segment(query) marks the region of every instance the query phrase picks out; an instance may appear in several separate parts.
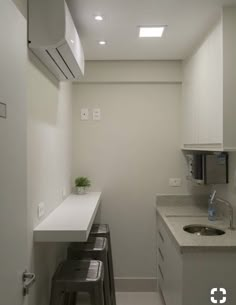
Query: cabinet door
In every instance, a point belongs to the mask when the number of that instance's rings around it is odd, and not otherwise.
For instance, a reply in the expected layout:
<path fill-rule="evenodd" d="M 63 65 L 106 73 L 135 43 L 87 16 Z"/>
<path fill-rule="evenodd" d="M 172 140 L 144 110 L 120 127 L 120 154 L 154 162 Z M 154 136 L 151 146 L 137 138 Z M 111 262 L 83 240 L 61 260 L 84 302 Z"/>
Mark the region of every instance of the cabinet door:
<path fill-rule="evenodd" d="M 157 227 L 157 237 L 158 241 L 157 252 L 158 261 L 157 270 L 157 274 L 159 281 L 159 286 L 162 292 L 166 305 L 182 305 L 182 258 L 176 247 L 172 238 L 167 231 L 165 225 L 159 216 L 157 219 L 158 224 Z"/>
<path fill-rule="evenodd" d="M 197 144 L 196 134 L 197 126 L 196 128 L 197 120 L 197 116 L 196 105 L 195 101 L 193 97 L 194 88 L 192 80 L 192 71 L 194 71 L 194 62 L 190 61 L 192 62 L 185 62 L 184 65 L 184 77 L 183 84 L 182 107 L 182 141 L 183 145 L 189 144 L 190 145 Z"/>
<path fill-rule="evenodd" d="M 223 144 L 223 134 L 222 136 L 223 128 L 223 72 L 222 39 L 222 29 L 220 23 L 209 36 L 201 47 L 196 55 L 198 59 L 197 67 L 198 73 L 196 81 L 199 85 L 198 89 L 200 93 L 199 98 L 199 111 L 198 109 L 199 116 L 198 127 L 199 133 L 197 142 L 200 144 Z"/>
<path fill-rule="evenodd" d="M 192 57 L 188 58 L 184 63 L 183 97 L 182 107 L 183 135 L 183 146 L 193 146 L 193 148 L 215 147 L 219 148 L 223 143 L 223 67 L 222 44 L 222 25 L 219 23 L 195 53 Z"/>

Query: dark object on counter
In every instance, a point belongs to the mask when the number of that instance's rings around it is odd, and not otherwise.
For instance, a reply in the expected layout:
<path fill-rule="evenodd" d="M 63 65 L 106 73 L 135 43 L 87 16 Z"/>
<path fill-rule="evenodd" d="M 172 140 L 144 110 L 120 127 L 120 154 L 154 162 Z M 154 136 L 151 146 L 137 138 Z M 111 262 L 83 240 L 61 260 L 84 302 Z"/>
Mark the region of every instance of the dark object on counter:
<path fill-rule="evenodd" d="M 69 298 L 74 298 L 77 292 L 89 292 L 91 300 L 91 304 L 96 305 L 104 305 L 104 269 L 102 261 L 90 260 L 73 260 L 71 261 L 65 261 L 60 264 L 57 269 L 53 277 L 52 281 L 51 296 L 50 305 L 54 305 L 71 304 L 71 299 Z M 75 300 L 73 300 L 74 304 Z"/>

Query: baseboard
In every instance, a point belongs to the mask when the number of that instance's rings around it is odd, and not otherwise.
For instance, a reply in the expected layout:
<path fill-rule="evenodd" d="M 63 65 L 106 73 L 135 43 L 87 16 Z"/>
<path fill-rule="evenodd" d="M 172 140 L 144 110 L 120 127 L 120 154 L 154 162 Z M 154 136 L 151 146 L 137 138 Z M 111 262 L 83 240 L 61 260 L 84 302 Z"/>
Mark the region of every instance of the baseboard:
<path fill-rule="evenodd" d="M 115 278 L 115 283 L 116 291 L 119 292 L 156 292 L 157 290 L 157 279 L 155 278 L 124 278 L 119 277 Z"/>

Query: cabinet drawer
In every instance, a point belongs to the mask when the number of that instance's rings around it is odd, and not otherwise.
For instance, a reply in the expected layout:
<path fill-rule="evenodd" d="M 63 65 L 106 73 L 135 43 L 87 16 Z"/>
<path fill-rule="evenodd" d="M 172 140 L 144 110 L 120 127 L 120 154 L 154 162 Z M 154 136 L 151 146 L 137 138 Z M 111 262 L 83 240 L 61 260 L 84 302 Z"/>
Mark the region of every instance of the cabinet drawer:
<path fill-rule="evenodd" d="M 163 282 L 165 278 L 165 276 L 162 268 L 160 264 L 158 264 L 157 268 L 158 280 L 159 278 L 160 282 Z"/>
<path fill-rule="evenodd" d="M 157 250 L 158 261 L 160 261 L 164 262 L 165 261 L 165 257 L 164 252 L 162 248 L 158 247 Z"/>
<path fill-rule="evenodd" d="M 157 230 L 157 254 L 162 260 L 166 260 L 165 259 L 167 255 L 169 242 L 169 238 L 167 234 L 166 229 L 162 226 L 163 225 L 159 222 Z"/>
<path fill-rule="evenodd" d="M 157 226 L 157 238 L 161 243 L 165 244 L 168 238 L 168 233 L 167 233 L 165 225 L 164 226 L 163 222 L 159 216 Z"/>
<path fill-rule="evenodd" d="M 157 277 L 163 279 L 163 280 L 166 279 L 166 275 L 168 270 L 168 258 L 165 257 L 162 252 L 161 249 L 158 248 L 157 253 L 157 267 L 158 271 L 157 273 Z"/>
<path fill-rule="evenodd" d="M 165 240 L 164 235 L 161 229 L 159 228 L 158 227 L 157 234 L 158 236 L 157 237 L 160 242 L 165 243 Z"/>

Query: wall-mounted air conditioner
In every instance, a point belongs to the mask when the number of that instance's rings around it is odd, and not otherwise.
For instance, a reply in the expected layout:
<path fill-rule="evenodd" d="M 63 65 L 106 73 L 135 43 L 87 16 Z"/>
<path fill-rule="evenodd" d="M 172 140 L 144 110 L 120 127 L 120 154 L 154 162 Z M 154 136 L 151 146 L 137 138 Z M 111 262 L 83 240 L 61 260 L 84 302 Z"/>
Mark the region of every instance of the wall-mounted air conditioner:
<path fill-rule="evenodd" d="M 80 78 L 84 73 L 84 54 L 80 39 L 67 5 L 64 0 L 28 0 L 28 37 L 29 47 L 33 52 L 48 68 L 59 80 L 75 80 Z"/>

